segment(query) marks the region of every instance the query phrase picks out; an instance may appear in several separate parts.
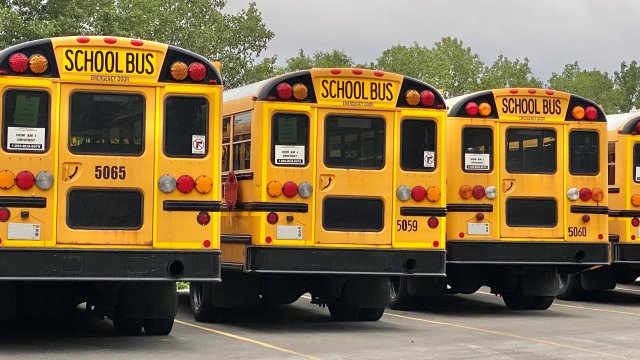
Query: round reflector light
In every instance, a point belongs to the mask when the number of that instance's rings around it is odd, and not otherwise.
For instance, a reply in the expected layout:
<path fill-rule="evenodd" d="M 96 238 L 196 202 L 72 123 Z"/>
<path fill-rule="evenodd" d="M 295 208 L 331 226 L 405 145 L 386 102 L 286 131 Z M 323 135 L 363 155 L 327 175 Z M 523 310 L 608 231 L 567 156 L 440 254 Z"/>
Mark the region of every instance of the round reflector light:
<path fill-rule="evenodd" d="M 46 171 L 42 171 L 38 173 L 37 173 L 35 177 L 35 185 L 41 190 L 47 190 L 51 188 L 53 184 L 54 180 L 53 176 L 50 172 Z"/>
<path fill-rule="evenodd" d="M 414 186 L 411 191 L 411 198 L 416 201 L 421 201 L 425 199 L 426 197 L 426 191 L 424 187 L 417 185 L 419 186 Z"/>
<path fill-rule="evenodd" d="M 203 175 L 199 176 L 195 179 L 195 187 L 196 191 L 202 194 L 206 194 L 210 192 L 212 189 L 212 180 L 209 176 Z"/>
<path fill-rule="evenodd" d="M 282 82 L 276 86 L 276 92 L 278 97 L 282 100 L 289 100 L 292 96 L 293 91 L 291 85 L 285 82 Z"/>
<path fill-rule="evenodd" d="M 586 188 L 582 188 L 581 190 L 580 188 L 579 196 L 582 201 L 587 201 L 591 200 L 592 196 L 592 193 L 590 189 Z"/>
<path fill-rule="evenodd" d="M 420 94 L 415 90 L 408 90 L 405 94 L 405 99 L 408 105 L 413 106 L 417 106 L 420 102 Z"/>
<path fill-rule="evenodd" d="M 572 114 L 573 118 L 577 120 L 581 120 L 584 118 L 585 114 L 585 109 L 581 106 L 575 106 L 572 110 Z"/>
<path fill-rule="evenodd" d="M 293 86 L 292 91 L 293 96 L 296 100 L 301 101 L 307 98 L 308 94 L 308 90 L 306 86 L 302 84 L 298 83 Z"/>
<path fill-rule="evenodd" d="M 207 74 L 207 70 L 205 66 L 201 63 L 199 62 L 194 62 L 189 65 L 188 69 L 188 73 L 191 80 L 195 82 L 199 82 L 205 79 L 205 78 Z"/>
<path fill-rule="evenodd" d="M 485 194 L 486 198 L 492 200 L 496 198 L 497 196 L 497 189 L 495 186 L 491 185 L 489 186 L 487 186 L 485 190 Z"/>
<path fill-rule="evenodd" d="M 301 197 L 306 199 L 307 198 L 311 197 L 313 190 L 312 186 L 310 183 L 306 182 L 302 182 L 298 187 L 298 193 Z"/>
<path fill-rule="evenodd" d="M 484 102 L 480 104 L 478 108 L 478 113 L 483 117 L 489 116 L 491 113 L 492 109 L 489 103 Z"/>
<path fill-rule="evenodd" d="M 22 53 L 15 53 L 9 57 L 9 67 L 13 73 L 22 73 L 26 71 L 28 66 L 28 59 L 26 55 Z"/>
<path fill-rule="evenodd" d="M 174 79 L 180 81 L 185 80 L 188 74 L 188 70 L 187 66 L 184 62 L 178 61 L 173 63 L 170 67 L 170 73 L 173 78 Z"/>
<path fill-rule="evenodd" d="M 440 200 L 441 194 L 441 190 L 436 186 L 431 186 L 426 189 L 427 194 L 427 199 L 431 202 L 435 202 L 439 200 Z"/>
<path fill-rule="evenodd" d="M 640 219 L 638 218 L 632 218 L 631 223 L 632 226 L 634 227 L 638 227 L 640 224 Z"/>
<path fill-rule="evenodd" d="M 205 211 L 200 211 L 202 212 L 199 212 L 196 219 L 199 224 L 204 226 L 210 223 L 211 217 L 209 213 Z"/>
<path fill-rule="evenodd" d="M 587 106 L 585 109 L 585 115 L 586 119 L 591 120 L 595 120 L 597 116 L 597 109 L 593 106 Z"/>
<path fill-rule="evenodd" d="M 267 222 L 272 225 L 277 223 L 279 219 L 279 218 L 278 214 L 274 212 L 271 212 L 267 214 Z"/>
<path fill-rule="evenodd" d="M 427 222 L 428 226 L 432 229 L 433 229 L 437 228 L 439 224 L 439 220 L 435 217 L 430 217 Z"/>
<path fill-rule="evenodd" d="M 430 107 L 434 105 L 435 103 L 435 95 L 432 91 L 428 90 L 425 90 L 420 93 L 420 101 L 422 105 L 426 107 Z"/>
<path fill-rule="evenodd" d="M 195 182 L 193 178 L 191 176 L 187 175 L 181 175 L 177 180 L 177 184 L 176 186 L 179 191 L 183 193 L 187 193 L 191 192 L 194 188 L 195 186 Z"/>
<path fill-rule="evenodd" d="M 411 197 L 411 193 L 412 193 L 411 189 L 407 186 L 406 185 L 402 185 L 397 188 L 396 193 L 397 198 L 402 201 L 408 201 Z"/>
<path fill-rule="evenodd" d="M 592 199 L 597 202 L 599 202 L 603 200 L 604 198 L 604 192 L 602 189 L 598 188 L 594 188 L 593 190 L 592 188 Z"/>
<path fill-rule="evenodd" d="M 477 104 L 474 102 L 470 102 L 466 104 L 465 109 L 466 112 L 468 116 L 475 116 L 478 114 L 479 110 L 478 104 Z"/>
<path fill-rule="evenodd" d="M 640 194 L 633 194 L 631 198 L 631 202 L 634 207 L 640 207 Z"/>
<path fill-rule="evenodd" d="M 177 183 L 175 178 L 171 175 L 167 174 L 163 174 L 159 179 L 158 182 L 158 186 L 160 190 L 164 193 L 169 193 L 173 192 L 176 188 Z"/>
<path fill-rule="evenodd" d="M 472 190 L 472 194 L 475 199 L 482 199 L 485 195 L 485 191 L 484 187 L 480 185 L 475 185 Z"/>
<path fill-rule="evenodd" d="M 282 187 L 282 191 L 285 196 L 290 198 L 295 196 L 298 192 L 298 187 L 296 183 L 291 181 L 288 181 L 284 183 Z"/>
<path fill-rule="evenodd" d="M 207 239 L 203 241 L 203 247 L 206 248 L 210 248 L 211 246 L 211 241 Z"/>
<path fill-rule="evenodd" d="M 459 194 L 462 199 L 470 199 L 472 195 L 472 187 L 468 185 L 462 185 L 459 189 Z"/>
<path fill-rule="evenodd" d="M 579 190 L 576 188 L 569 188 L 567 191 L 567 198 L 571 201 L 576 201 L 579 197 Z"/>
<path fill-rule="evenodd" d="M 5 208 L 0 208 L 0 222 L 5 222 L 9 220 L 11 215 L 9 209 Z"/>
<path fill-rule="evenodd" d="M 276 197 L 282 194 L 282 185 L 280 182 L 276 181 L 272 181 L 267 184 L 267 193 L 272 197 Z"/>
<path fill-rule="evenodd" d="M 582 221 L 585 222 L 589 222 L 590 220 L 590 216 L 587 214 L 586 214 L 582 216 Z"/>
<path fill-rule="evenodd" d="M 48 62 L 45 56 L 44 56 L 40 54 L 33 54 L 29 59 L 29 69 L 35 74 L 41 74 L 45 72 L 47 70 L 48 66 Z"/>
<path fill-rule="evenodd" d="M 481 221 L 484 220 L 484 214 L 480 212 L 478 214 L 477 212 L 475 217 L 477 221 Z"/>
<path fill-rule="evenodd" d="M 14 186 L 15 182 L 15 176 L 11 171 L 7 170 L 1 170 L 0 173 L 0 189 L 9 189 Z"/>
<path fill-rule="evenodd" d="M 16 184 L 20 189 L 27 190 L 33 187 L 35 183 L 35 178 L 33 174 L 31 172 L 27 171 L 21 171 L 16 175 L 16 179 L 15 180 Z"/>

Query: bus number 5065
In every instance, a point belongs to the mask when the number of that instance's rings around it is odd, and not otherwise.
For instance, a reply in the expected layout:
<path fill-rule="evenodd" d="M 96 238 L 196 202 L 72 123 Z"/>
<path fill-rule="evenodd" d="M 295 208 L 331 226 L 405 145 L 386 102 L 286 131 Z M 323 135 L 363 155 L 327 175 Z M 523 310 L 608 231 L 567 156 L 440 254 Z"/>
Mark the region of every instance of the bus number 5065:
<path fill-rule="evenodd" d="M 126 177 L 126 170 L 125 166 L 105 166 L 95 165 L 95 178 L 98 179 L 124 180 Z"/>

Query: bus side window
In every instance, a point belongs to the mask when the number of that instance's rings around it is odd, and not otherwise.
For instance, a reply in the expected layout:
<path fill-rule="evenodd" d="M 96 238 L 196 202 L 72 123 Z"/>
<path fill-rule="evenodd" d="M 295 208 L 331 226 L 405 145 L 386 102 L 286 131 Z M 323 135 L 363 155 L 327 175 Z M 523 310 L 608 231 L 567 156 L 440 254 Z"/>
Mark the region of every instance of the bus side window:
<path fill-rule="evenodd" d="M 251 163 L 251 122 L 252 112 L 248 111 L 234 115 L 233 120 L 233 168 L 234 171 L 243 170 L 249 170 Z"/>
<path fill-rule="evenodd" d="M 493 167 L 493 129 L 484 127 L 464 127 L 462 133 L 462 168 L 464 172 L 490 172 Z"/>
<path fill-rule="evenodd" d="M 47 151 L 49 146 L 50 106 L 50 98 L 49 93 L 45 91 L 23 90 L 9 90 L 5 92 L 3 105 L 4 109 L 2 124 L 2 135 L 3 139 L 2 146 L 5 151 L 12 152 L 19 152 L 42 153 Z"/>
<path fill-rule="evenodd" d="M 304 114 L 276 113 L 272 119 L 272 133 L 271 156 L 272 165 L 280 166 L 305 166 L 308 162 L 309 136 L 309 117 Z"/>
<path fill-rule="evenodd" d="M 616 181 L 615 170 L 615 142 L 608 142 L 608 185 L 615 185 Z M 636 152 L 634 146 L 634 159 L 635 157 Z M 635 173 L 635 168 L 634 170 L 634 175 Z"/>
<path fill-rule="evenodd" d="M 207 99 L 203 97 L 181 96 L 171 96 L 166 98 L 164 118 L 165 125 L 164 132 L 164 150 L 165 154 L 171 157 L 205 157 L 209 146 L 208 135 L 208 103 Z"/>
<path fill-rule="evenodd" d="M 231 121 L 231 117 L 224 117 L 222 123 L 222 162 L 221 167 L 223 172 L 227 172 L 231 169 L 229 167 L 230 165 L 230 135 L 231 131 L 230 127 Z"/>
<path fill-rule="evenodd" d="M 425 171 L 433 171 L 436 166 L 435 160 L 436 156 L 436 125 L 434 121 L 429 121 L 413 119 L 407 119 L 402 122 L 401 135 L 401 166 L 404 170 Z"/>

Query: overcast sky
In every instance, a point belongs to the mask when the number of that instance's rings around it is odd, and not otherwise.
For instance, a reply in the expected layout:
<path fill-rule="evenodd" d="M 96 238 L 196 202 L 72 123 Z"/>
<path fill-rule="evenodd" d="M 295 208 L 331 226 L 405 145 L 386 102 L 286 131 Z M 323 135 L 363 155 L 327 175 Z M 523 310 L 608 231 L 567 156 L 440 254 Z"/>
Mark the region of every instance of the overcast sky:
<path fill-rule="evenodd" d="M 310 54 L 316 50 L 329 51 L 334 49 L 343 50 L 358 63 L 373 61 L 387 48 L 399 44 L 411 46 L 415 42 L 430 47 L 444 36 L 456 37 L 478 54 L 488 66 L 501 54 L 512 59 L 528 58 L 534 74 L 546 82 L 552 72 L 561 72 L 565 64 L 578 61 L 582 69 L 598 69 L 612 74 L 623 61 L 640 60 L 640 0 L 460 0 L 438 0 L 255 0 L 268 28 L 276 34 L 263 56 L 278 55 L 278 64 L 283 64 L 285 59 L 294 56 L 300 47 Z M 228 0 L 226 11 L 233 13 L 247 7 L 249 0 Z"/>

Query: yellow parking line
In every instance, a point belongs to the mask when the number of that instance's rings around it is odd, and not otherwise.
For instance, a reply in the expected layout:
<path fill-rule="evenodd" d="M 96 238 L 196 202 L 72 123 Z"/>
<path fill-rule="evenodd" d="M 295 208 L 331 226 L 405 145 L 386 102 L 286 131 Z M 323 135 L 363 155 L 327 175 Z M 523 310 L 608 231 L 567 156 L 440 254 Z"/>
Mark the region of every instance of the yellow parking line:
<path fill-rule="evenodd" d="M 401 315 L 393 313 L 385 312 L 384 315 L 393 317 L 422 322 L 468 330 L 486 333 L 508 337 L 519 339 L 542 344 L 549 345 L 595 354 L 602 356 L 625 359 L 630 359 L 626 357 L 603 352 L 595 351 L 563 344 L 540 339 L 512 334 L 498 331 L 485 329 L 464 325 L 424 319 Z"/>
<path fill-rule="evenodd" d="M 309 359 L 319 360 L 321 358 L 306 354 L 305 354 L 273 345 L 260 341 L 218 330 L 175 319 L 175 323 L 176 323 L 198 329 L 239 340 L 247 342 L 264 347 L 286 353 L 302 357 Z"/>

